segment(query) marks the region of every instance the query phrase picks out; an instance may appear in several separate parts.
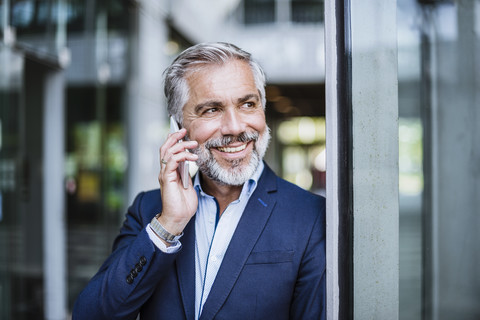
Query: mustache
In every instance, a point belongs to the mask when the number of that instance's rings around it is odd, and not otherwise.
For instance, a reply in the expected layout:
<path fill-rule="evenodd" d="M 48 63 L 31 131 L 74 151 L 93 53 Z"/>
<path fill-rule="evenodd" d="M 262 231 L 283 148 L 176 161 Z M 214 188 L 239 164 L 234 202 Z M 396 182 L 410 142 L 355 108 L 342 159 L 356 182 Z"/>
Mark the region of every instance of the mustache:
<path fill-rule="evenodd" d="M 209 140 L 205 143 L 205 148 L 208 149 L 227 146 L 230 144 L 237 142 L 241 142 L 244 143 L 252 141 L 256 142 L 257 141 L 259 137 L 259 133 L 255 131 L 251 132 L 243 132 L 236 136 L 232 135 L 228 135 L 221 137 L 217 138 L 213 138 Z"/>
<path fill-rule="evenodd" d="M 251 132 L 243 132 L 236 136 L 232 135 L 227 135 L 217 138 L 213 138 L 204 143 L 204 148 L 208 150 L 212 148 L 223 147 L 236 142 L 240 142 L 244 143 L 252 141 L 256 142 L 259 138 L 259 132 L 255 131 Z M 189 150 L 193 153 L 198 154 L 200 151 L 201 146 L 197 146 L 197 148 Z M 190 140 L 189 136 L 185 136 L 184 140 Z"/>

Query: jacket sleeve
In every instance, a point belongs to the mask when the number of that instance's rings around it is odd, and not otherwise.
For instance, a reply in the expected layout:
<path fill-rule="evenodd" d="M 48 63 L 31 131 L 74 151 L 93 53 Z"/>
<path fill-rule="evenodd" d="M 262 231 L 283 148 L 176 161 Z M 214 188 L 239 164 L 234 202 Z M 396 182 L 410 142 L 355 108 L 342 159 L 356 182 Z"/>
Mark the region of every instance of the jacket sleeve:
<path fill-rule="evenodd" d="M 146 219 L 142 219 L 142 201 L 145 194 L 141 193 L 136 198 L 128 210 L 126 218 L 119 235 L 115 240 L 112 254 L 107 259 L 76 300 L 73 310 L 72 319 L 76 320 L 89 319 L 136 319 L 141 307 L 149 298 L 167 270 L 173 266 L 177 253 L 168 254 L 164 253 L 155 246 L 150 239 L 145 228 L 149 221 L 148 217 L 153 216 L 155 212 L 145 214 Z"/>
<path fill-rule="evenodd" d="M 315 206 L 319 211 L 311 232 L 301 263 L 296 283 L 294 295 L 290 311 L 290 319 L 319 319 L 323 320 L 326 319 L 326 262 L 325 241 L 326 235 L 325 212 L 325 203 L 324 198 L 321 198 L 321 202 L 319 206 Z"/>

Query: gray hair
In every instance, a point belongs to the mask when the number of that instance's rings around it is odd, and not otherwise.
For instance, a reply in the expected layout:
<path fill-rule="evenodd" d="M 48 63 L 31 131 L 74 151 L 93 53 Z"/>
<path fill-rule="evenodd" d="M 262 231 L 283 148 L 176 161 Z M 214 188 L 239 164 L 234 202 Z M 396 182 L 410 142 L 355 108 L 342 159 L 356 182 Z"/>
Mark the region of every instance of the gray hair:
<path fill-rule="evenodd" d="M 167 109 L 169 113 L 178 123 L 183 123 L 183 108 L 189 98 L 189 88 L 186 79 L 187 73 L 197 71 L 206 65 L 217 64 L 223 64 L 234 59 L 247 62 L 251 68 L 256 86 L 261 98 L 262 106 L 264 109 L 266 104 L 265 89 L 266 80 L 264 71 L 258 63 L 252 59 L 251 54 L 243 50 L 232 44 L 219 42 L 213 43 L 203 43 L 192 46 L 181 53 L 164 72 L 165 76 L 164 90 L 167 101 Z"/>

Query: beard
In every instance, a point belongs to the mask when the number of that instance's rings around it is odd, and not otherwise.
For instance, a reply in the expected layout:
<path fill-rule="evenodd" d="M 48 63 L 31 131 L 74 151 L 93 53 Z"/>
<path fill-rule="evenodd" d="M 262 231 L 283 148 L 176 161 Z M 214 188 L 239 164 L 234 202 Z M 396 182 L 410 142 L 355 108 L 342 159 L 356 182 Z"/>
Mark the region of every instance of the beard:
<path fill-rule="evenodd" d="M 230 135 L 217 138 L 212 138 L 196 148 L 190 151 L 198 155 L 197 164 L 200 172 L 210 179 L 224 185 L 238 186 L 243 185 L 246 181 L 252 177 L 265 154 L 271 137 L 270 130 L 267 126 L 263 135 L 256 131 L 242 133 L 237 136 Z M 227 160 L 227 166 L 223 167 L 218 163 L 210 149 L 220 147 L 225 147 L 235 142 L 242 142 L 244 143 L 253 142 L 254 145 L 248 163 L 244 164 L 245 158 L 231 160 Z"/>

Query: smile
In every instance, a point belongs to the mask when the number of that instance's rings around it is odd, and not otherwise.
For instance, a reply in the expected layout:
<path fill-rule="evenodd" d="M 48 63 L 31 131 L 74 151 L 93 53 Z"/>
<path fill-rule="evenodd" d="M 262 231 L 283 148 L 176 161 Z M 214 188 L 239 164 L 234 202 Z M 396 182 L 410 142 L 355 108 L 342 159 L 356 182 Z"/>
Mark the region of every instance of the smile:
<path fill-rule="evenodd" d="M 228 153 L 232 153 L 239 152 L 245 149 L 247 145 L 248 144 L 244 144 L 238 147 L 218 147 L 217 149 L 222 152 Z"/>

